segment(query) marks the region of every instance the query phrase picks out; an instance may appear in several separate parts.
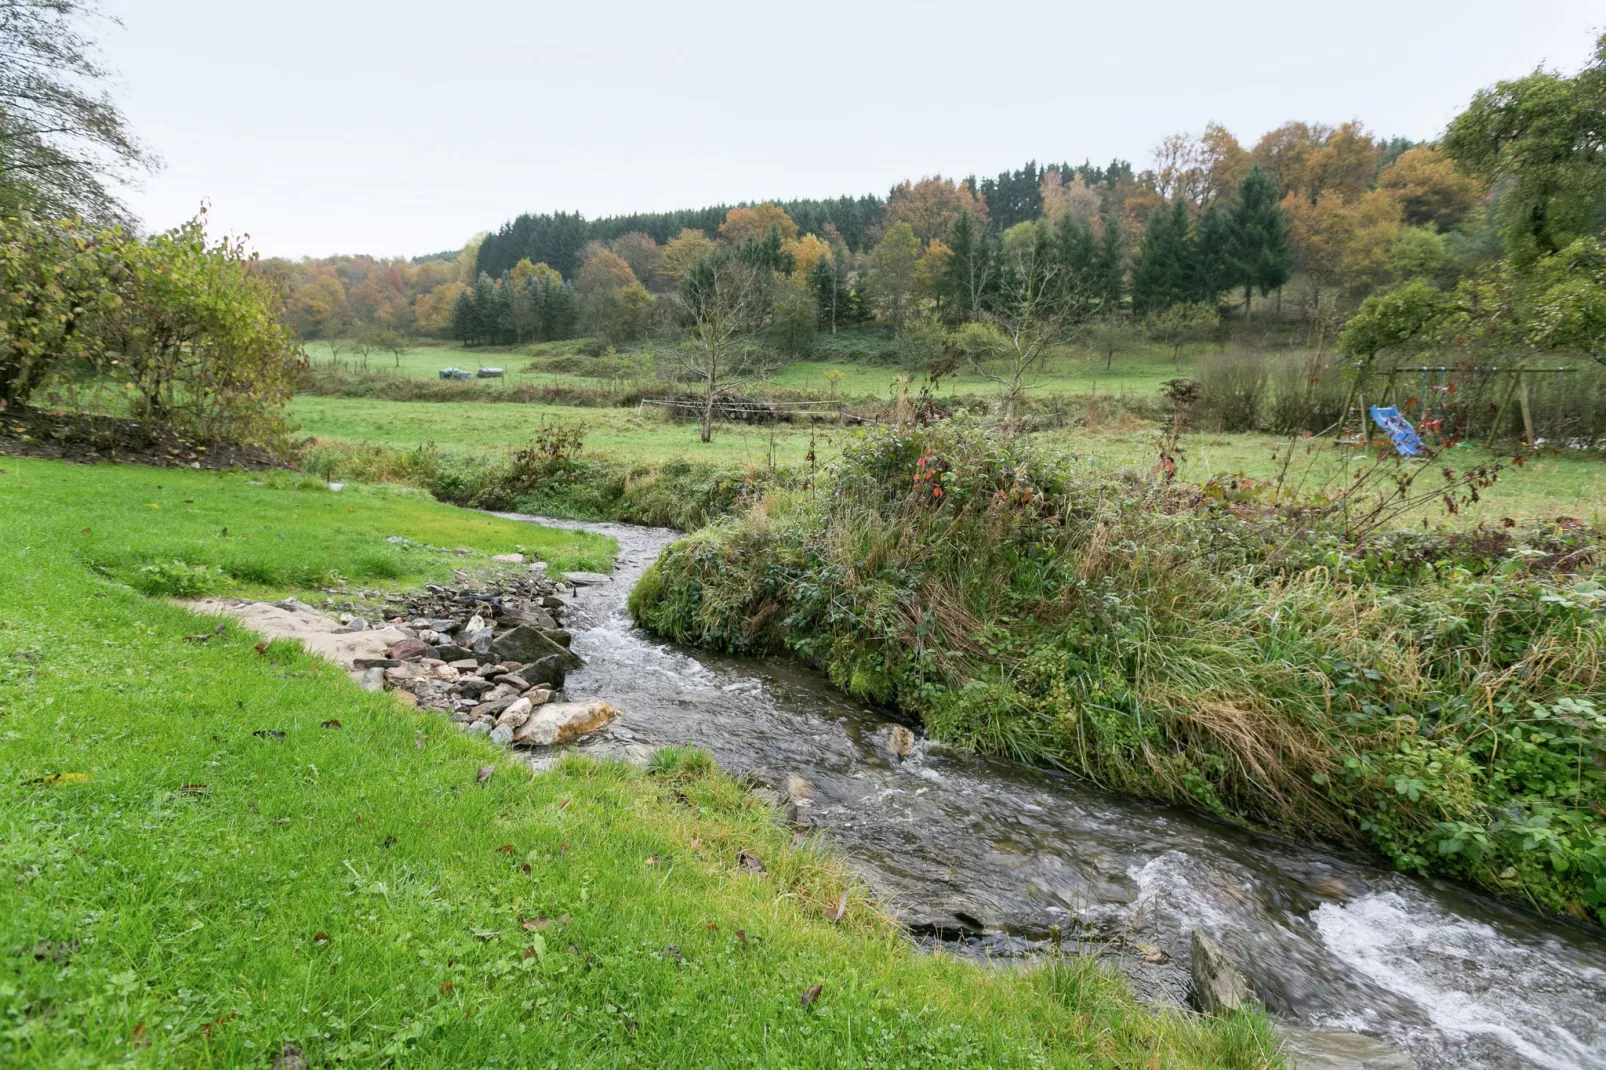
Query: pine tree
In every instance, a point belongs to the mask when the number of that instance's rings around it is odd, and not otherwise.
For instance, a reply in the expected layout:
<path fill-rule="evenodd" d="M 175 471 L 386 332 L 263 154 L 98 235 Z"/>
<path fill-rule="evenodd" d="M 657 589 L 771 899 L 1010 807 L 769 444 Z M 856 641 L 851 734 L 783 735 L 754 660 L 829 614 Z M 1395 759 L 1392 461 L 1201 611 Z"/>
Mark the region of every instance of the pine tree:
<path fill-rule="evenodd" d="M 452 337 L 467 344 L 472 344 L 474 315 L 472 290 L 465 289 L 458 294 L 453 304 L 450 316 L 449 332 Z"/>
<path fill-rule="evenodd" d="M 1150 215 L 1133 272 L 1132 289 L 1134 311 L 1141 313 L 1158 311 L 1188 300 L 1192 294 L 1195 254 L 1187 205 L 1183 198 L 1177 197 L 1167 207 L 1155 209 Z"/>
<path fill-rule="evenodd" d="M 940 298 L 951 320 L 959 323 L 976 321 L 996 283 L 996 254 L 990 234 L 966 211 L 961 211 L 954 222 L 949 244 L 951 252 L 946 272 L 939 283 Z"/>
<path fill-rule="evenodd" d="M 1192 291 L 1189 300 L 1214 307 L 1221 294 L 1235 286 L 1228 254 L 1229 242 L 1229 222 L 1225 213 L 1217 204 L 1211 204 L 1201 214 L 1195 226 L 1194 251 L 1192 267 Z"/>
<path fill-rule="evenodd" d="M 1288 279 L 1293 256 L 1289 243 L 1286 215 L 1278 204 L 1278 190 L 1275 181 L 1257 166 L 1253 168 L 1240 184 L 1237 199 L 1230 209 L 1225 230 L 1225 261 L 1232 284 L 1243 288 L 1245 316 L 1249 316 L 1252 293 L 1257 287 L 1263 296 L 1282 286 Z"/>
<path fill-rule="evenodd" d="M 1061 266 L 1061 284 L 1067 294 L 1073 297 L 1080 312 L 1092 312 L 1102 303 L 1096 272 L 1098 247 L 1089 224 L 1067 212 L 1059 220 L 1055 233 L 1058 260 Z"/>
<path fill-rule="evenodd" d="M 1126 258 L 1119 220 L 1112 212 L 1103 218 L 1101 231 L 1092 267 L 1092 287 L 1099 301 L 1101 312 L 1111 313 L 1119 309 L 1125 292 Z"/>

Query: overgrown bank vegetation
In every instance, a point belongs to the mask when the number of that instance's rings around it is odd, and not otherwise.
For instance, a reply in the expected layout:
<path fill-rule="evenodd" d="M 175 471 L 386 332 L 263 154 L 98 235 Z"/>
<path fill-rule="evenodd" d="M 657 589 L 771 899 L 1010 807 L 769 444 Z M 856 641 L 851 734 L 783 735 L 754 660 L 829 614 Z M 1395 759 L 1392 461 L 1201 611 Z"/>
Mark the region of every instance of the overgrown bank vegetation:
<path fill-rule="evenodd" d="M 1560 912 L 1606 920 L 1606 712 L 1601 673 L 1606 619 L 1597 534 L 1569 521 L 1451 536 L 1376 529 L 1357 539 L 1321 507 L 1275 506 L 1251 480 L 1190 487 L 1130 474 L 1110 474 L 953 422 L 932 428 L 878 432 L 847 448 L 835 474 L 815 490 L 779 495 L 672 546 L 641 582 L 630 603 L 639 623 L 677 640 L 748 654 L 787 651 L 821 668 L 849 693 L 918 716 L 935 738 L 970 749 L 1072 768 L 1107 785 L 1285 832 L 1373 846 L 1406 871 L 1456 876 Z"/>

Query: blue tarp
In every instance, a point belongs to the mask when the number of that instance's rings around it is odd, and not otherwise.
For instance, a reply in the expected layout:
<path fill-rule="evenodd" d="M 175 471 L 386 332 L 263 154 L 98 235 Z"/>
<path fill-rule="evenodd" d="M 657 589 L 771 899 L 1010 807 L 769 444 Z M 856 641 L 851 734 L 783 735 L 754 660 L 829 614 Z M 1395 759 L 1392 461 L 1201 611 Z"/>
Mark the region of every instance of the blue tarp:
<path fill-rule="evenodd" d="M 1422 443 L 1412 424 L 1401 415 L 1395 406 L 1384 407 L 1372 406 L 1369 410 L 1374 421 L 1391 439 L 1399 456 L 1411 457 L 1419 455 L 1423 449 Z"/>

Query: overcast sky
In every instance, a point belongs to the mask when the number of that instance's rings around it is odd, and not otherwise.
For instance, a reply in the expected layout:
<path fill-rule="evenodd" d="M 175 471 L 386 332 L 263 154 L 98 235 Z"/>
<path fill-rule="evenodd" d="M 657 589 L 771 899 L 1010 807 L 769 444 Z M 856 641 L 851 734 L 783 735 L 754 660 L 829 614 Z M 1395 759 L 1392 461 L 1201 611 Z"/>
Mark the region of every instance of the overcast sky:
<path fill-rule="evenodd" d="M 453 248 L 523 211 L 577 210 L 591 216 L 749 200 L 882 192 L 907 176 L 993 174 L 1028 160 L 1129 159 L 1142 168 L 1161 136 L 1219 120 L 1246 144 L 1290 118 L 1334 123 L 1358 117 L 1379 135 L 1433 138 L 1478 88 L 1544 65 L 1572 71 L 1584 63 L 1606 16 L 1598 0 L 1353 0 L 1345 5 L 1277 2 L 991 2 L 630 3 L 493 0 L 355 2 L 351 0 L 105 0 L 126 26 L 99 30 L 106 60 L 121 73 L 116 92 L 138 132 L 167 164 L 127 199 L 150 228 L 172 226 L 209 199 L 218 228 L 247 233 L 267 255 L 418 254 Z"/>

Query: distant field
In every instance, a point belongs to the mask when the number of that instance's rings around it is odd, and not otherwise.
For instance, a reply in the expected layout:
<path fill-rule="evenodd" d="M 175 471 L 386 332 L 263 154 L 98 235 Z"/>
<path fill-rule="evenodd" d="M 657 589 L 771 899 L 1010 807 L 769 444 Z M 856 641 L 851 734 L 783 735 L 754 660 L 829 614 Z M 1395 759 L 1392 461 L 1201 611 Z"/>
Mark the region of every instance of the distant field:
<path fill-rule="evenodd" d="M 390 372 L 414 378 L 437 378 L 441 369 L 456 367 L 472 372 L 483 366 L 503 368 L 503 378 L 486 381 L 489 388 L 527 384 L 558 384 L 589 387 L 607 386 L 613 380 L 603 377 L 521 370 L 541 356 L 566 355 L 578 361 L 597 360 L 579 355 L 575 344 L 560 343 L 539 347 L 537 352 L 488 350 L 457 345 L 412 347 L 399 355 L 376 351 L 364 359 L 349 346 L 334 354 L 327 342 L 311 342 L 305 348 L 315 366 L 334 364 L 350 372 Z M 1107 395 L 1136 394 L 1152 396 L 1165 380 L 1193 372 L 1193 359 L 1185 354 L 1180 372 L 1168 352 L 1148 351 L 1118 355 L 1107 372 L 1102 358 L 1068 347 L 1053 359 L 1034 392 Z M 895 395 L 908 377 L 907 389 L 918 392 L 926 375 L 925 369 L 827 360 L 803 360 L 782 366 L 764 385 L 819 396 L 886 397 Z M 937 392 L 941 396 L 994 392 L 998 387 L 968 366 L 941 380 Z M 623 362 L 649 360 L 647 353 L 629 353 L 613 359 Z M 831 373 L 841 374 L 834 383 Z"/>
<path fill-rule="evenodd" d="M 802 463 L 810 446 L 810 428 L 785 425 L 770 429 L 720 425 L 711 444 L 699 443 L 695 424 L 671 423 L 654 414 L 639 415 L 636 410 L 537 405 L 413 402 L 297 397 L 290 409 L 302 435 L 407 448 L 428 441 L 450 450 L 498 451 L 525 446 L 543 424 L 584 429 L 586 454 L 654 462 L 680 458 L 762 466 L 773 459 L 778 464 Z M 1520 469 L 1510 469 L 1459 522 L 1498 521 L 1504 517 L 1569 515 L 1592 521 L 1606 520 L 1606 460 L 1592 456 L 1540 454 Z M 1288 440 L 1265 434 L 1195 434 L 1185 436 L 1178 477 L 1195 482 L 1238 471 L 1259 479 L 1273 478 L 1280 463 L 1276 454 Z M 1041 443 L 1070 451 L 1092 466 L 1149 468 L 1156 462 L 1157 439 L 1155 429 L 1131 422 L 1102 428 L 1041 432 Z M 1308 492 L 1340 484 L 1347 465 L 1359 463 L 1354 451 L 1341 451 L 1325 441 L 1297 446 L 1288 481 Z M 857 432 L 854 428 L 823 424 L 814 431 L 816 458 L 826 465 Z M 1493 457 L 1482 449 L 1457 449 L 1445 461 L 1459 470 Z M 1423 511 L 1432 523 L 1446 518 L 1441 508 Z"/>
<path fill-rule="evenodd" d="M 291 401 L 290 417 L 304 436 L 409 447 L 428 441 L 448 449 L 501 450 L 526 446 L 541 426 L 579 427 L 585 431 L 584 453 L 655 462 L 680 458 L 767 465 L 773 443 L 776 464 L 803 462 L 809 448 L 810 430 L 805 426 L 784 426 L 770 430 L 731 425 L 718 425 L 712 444 L 699 443 L 695 424 L 671 423 L 652 411 L 643 416 L 637 410 L 528 404 L 496 404 L 445 402 L 396 402 L 299 396 Z M 841 448 L 835 444 L 853 432 L 834 425 L 822 425 L 815 431 L 817 456 L 823 461 Z"/>

